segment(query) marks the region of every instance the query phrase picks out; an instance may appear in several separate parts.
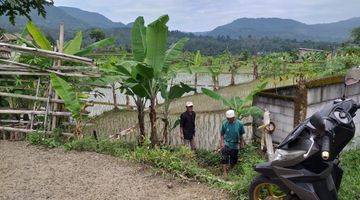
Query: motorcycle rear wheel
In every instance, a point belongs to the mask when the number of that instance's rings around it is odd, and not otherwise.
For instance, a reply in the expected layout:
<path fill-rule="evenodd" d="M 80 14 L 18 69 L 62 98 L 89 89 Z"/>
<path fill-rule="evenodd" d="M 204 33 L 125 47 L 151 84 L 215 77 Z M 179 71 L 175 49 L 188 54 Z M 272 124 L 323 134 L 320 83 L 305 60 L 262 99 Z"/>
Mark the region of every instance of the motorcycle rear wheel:
<path fill-rule="evenodd" d="M 259 176 L 254 179 L 249 188 L 249 199 L 252 200 L 298 200 L 300 199 L 295 196 L 290 194 L 290 192 L 291 191 L 282 189 L 277 183 L 263 176 Z"/>

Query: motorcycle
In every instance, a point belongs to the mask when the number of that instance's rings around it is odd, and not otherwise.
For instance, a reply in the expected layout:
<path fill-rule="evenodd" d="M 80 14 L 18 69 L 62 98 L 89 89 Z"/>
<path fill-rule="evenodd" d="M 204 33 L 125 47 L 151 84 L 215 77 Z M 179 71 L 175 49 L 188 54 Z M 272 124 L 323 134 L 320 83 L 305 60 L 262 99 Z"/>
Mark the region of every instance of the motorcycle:
<path fill-rule="evenodd" d="M 256 165 L 255 169 L 260 175 L 254 179 L 249 188 L 249 200 L 256 200 L 264 199 L 293 200 L 298 199 L 305 200 L 338 200 L 337 192 L 340 188 L 343 171 L 339 165 L 339 154 L 355 135 L 355 125 L 353 121 L 357 110 L 360 109 L 360 104 L 351 99 L 346 98 L 346 88 L 350 85 L 357 84 L 360 80 L 360 68 L 358 67 L 349 70 L 345 78 L 345 91 L 342 97 L 328 104 L 300 124 L 280 143 L 275 152 L 274 160 Z"/>

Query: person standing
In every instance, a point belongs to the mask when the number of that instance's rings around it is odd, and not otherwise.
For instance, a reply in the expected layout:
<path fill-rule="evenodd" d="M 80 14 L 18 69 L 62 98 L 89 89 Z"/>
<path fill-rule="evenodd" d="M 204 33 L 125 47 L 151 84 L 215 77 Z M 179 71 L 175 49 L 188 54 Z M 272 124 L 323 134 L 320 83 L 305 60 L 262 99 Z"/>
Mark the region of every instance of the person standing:
<path fill-rule="evenodd" d="M 194 143 L 195 131 L 195 122 L 196 114 L 193 110 L 193 103 L 191 102 L 186 102 L 186 111 L 180 115 L 180 137 L 185 145 L 190 146 L 191 149 L 194 150 L 196 149 L 195 142 Z"/>
<path fill-rule="evenodd" d="M 235 112 L 234 110 L 228 110 L 226 113 L 226 119 L 223 123 L 220 131 L 221 137 L 220 146 L 221 144 L 221 163 L 223 166 L 223 171 L 224 177 L 227 177 L 228 167 L 229 163 L 230 164 L 230 168 L 233 168 L 236 164 L 238 160 L 239 145 L 239 143 L 242 148 L 244 146 L 244 142 L 241 136 L 245 133 L 243 124 L 240 120 L 236 119 Z"/>

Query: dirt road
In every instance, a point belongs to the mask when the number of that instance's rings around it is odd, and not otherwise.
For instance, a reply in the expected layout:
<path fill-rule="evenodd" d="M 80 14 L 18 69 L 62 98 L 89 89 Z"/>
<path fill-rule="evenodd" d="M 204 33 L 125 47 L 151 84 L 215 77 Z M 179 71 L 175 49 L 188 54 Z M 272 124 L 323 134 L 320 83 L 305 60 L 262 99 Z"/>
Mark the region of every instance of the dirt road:
<path fill-rule="evenodd" d="M 46 149 L 39 147 L 29 145 L 24 142 L 14 142 L 0 141 L 0 199 L 12 200 L 15 199 L 108 199 L 161 199 L 227 199 L 228 197 L 224 192 L 210 188 L 202 184 L 192 183 L 182 183 L 176 180 L 170 180 L 154 175 L 148 170 L 144 170 L 144 166 L 131 163 L 111 156 L 103 155 L 91 152 L 77 152 L 73 151 L 67 152 L 60 148 L 54 149 Z"/>

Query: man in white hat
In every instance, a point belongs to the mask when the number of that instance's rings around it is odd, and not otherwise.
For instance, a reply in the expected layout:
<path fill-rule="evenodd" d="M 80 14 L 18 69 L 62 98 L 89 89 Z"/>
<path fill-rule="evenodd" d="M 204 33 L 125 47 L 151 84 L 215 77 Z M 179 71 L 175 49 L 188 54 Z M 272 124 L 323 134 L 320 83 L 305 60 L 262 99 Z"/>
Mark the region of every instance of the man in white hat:
<path fill-rule="evenodd" d="M 242 147 L 244 145 L 243 141 L 242 136 L 245 133 L 243 124 L 240 120 L 236 119 L 235 112 L 234 110 L 230 110 L 226 111 L 226 118 L 227 118 L 223 123 L 220 131 L 221 135 L 221 139 L 220 143 L 221 147 L 221 162 L 223 166 L 223 169 L 224 177 L 227 177 L 228 165 L 232 168 L 236 165 L 238 159 L 239 145 L 239 143 Z"/>
<path fill-rule="evenodd" d="M 193 110 L 193 103 L 189 101 L 190 102 L 186 102 L 186 111 L 180 115 L 180 137 L 184 143 L 185 145 L 189 145 L 192 150 L 194 150 L 196 149 L 194 141 L 195 133 L 195 121 L 196 115 L 194 111 Z"/>

